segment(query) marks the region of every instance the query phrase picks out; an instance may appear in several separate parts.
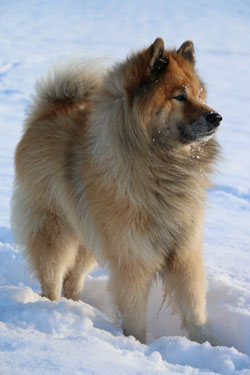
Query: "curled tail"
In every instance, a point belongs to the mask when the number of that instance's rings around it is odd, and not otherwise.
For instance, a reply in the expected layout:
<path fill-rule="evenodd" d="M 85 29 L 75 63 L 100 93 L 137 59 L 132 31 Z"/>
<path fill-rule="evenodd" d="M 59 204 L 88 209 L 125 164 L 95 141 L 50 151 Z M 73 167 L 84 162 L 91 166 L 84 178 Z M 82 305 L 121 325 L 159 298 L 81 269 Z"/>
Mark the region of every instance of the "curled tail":
<path fill-rule="evenodd" d="M 60 62 L 53 65 L 50 69 L 46 76 L 41 77 L 36 83 L 36 93 L 32 96 L 33 102 L 30 107 L 31 112 L 38 112 L 50 111 L 62 104 L 78 103 L 91 94 L 101 83 L 104 70 L 98 60 L 87 60 L 85 61 L 77 59 L 79 60 L 71 60 L 66 62 Z"/>

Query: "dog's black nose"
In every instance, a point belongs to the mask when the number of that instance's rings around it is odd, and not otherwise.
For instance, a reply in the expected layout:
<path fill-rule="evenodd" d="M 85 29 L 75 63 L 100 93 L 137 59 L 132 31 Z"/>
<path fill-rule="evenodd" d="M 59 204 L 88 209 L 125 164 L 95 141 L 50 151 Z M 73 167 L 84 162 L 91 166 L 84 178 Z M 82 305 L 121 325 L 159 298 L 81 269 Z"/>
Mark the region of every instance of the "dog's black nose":
<path fill-rule="evenodd" d="M 216 112 L 215 112 L 210 111 L 205 113 L 205 118 L 209 123 L 215 127 L 219 126 L 219 125 L 222 120 L 222 116 Z"/>

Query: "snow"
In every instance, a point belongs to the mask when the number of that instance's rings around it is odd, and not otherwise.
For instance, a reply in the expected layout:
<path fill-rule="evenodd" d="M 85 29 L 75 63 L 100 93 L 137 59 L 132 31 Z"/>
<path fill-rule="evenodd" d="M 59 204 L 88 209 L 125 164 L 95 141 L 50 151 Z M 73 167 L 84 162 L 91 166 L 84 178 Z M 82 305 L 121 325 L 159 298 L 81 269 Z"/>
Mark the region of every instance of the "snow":
<path fill-rule="evenodd" d="M 250 116 L 249 96 L 250 78 L 250 5 L 248 1 L 240 0 L 203 1 L 195 0 L 173 2 L 145 0 L 122 1 L 118 0 L 112 2 L 71 0 L 51 1 L 12 0 L 8 2 L 0 2 L 0 42 L 1 46 L 0 69 L 0 287 L 0 375 L 53 374 L 119 375 L 146 374 L 150 375 L 165 374 L 250 374 L 250 228 L 250 128 L 248 123 Z M 178 319 L 165 304 L 159 312 L 162 300 L 161 285 L 157 282 L 152 287 L 148 309 L 148 345 L 142 345 L 132 337 L 124 337 L 121 328 L 115 322 L 107 286 L 108 275 L 105 269 L 98 269 L 88 276 L 82 294 L 82 301 L 76 302 L 64 299 L 57 302 L 51 302 L 40 296 L 41 290 L 38 282 L 29 274 L 24 256 L 15 249 L 9 223 L 10 203 L 14 172 L 13 165 L 14 150 L 22 131 L 22 123 L 36 79 L 48 69 L 49 65 L 57 59 L 80 52 L 87 56 L 95 57 L 104 56 L 111 62 L 125 57 L 129 51 L 149 45 L 157 36 L 162 36 L 168 46 L 178 46 L 188 38 L 194 41 L 198 69 L 207 86 L 209 104 L 222 114 L 224 120 L 217 136 L 223 148 L 223 158 L 219 164 L 215 178 L 215 187 L 208 192 L 209 200 L 205 223 L 204 257 L 208 278 L 207 306 L 210 326 L 218 341 L 218 346 L 212 347 L 207 343 L 200 345 L 187 339 Z"/>

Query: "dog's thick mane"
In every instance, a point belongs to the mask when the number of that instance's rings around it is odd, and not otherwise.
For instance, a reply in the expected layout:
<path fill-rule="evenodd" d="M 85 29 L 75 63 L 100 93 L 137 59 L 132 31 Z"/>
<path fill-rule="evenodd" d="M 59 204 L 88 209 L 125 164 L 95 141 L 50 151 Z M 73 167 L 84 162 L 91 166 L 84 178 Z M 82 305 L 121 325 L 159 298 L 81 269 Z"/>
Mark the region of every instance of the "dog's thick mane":
<path fill-rule="evenodd" d="M 143 206 L 152 202 L 153 198 L 146 195 L 150 192 L 158 197 L 159 204 L 163 203 L 164 197 L 167 193 L 167 203 L 171 202 L 171 195 L 180 196 L 181 208 L 185 211 L 187 207 L 182 206 L 185 201 L 191 205 L 204 198 L 204 189 L 210 185 L 209 175 L 212 171 L 212 167 L 218 155 L 219 147 L 215 139 L 211 139 L 207 142 L 198 145 L 190 146 L 188 152 L 183 152 L 183 148 L 175 149 L 163 149 L 153 143 L 143 131 L 143 126 L 134 119 L 136 115 L 131 108 L 127 110 L 126 106 L 130 105 L 127 100 L 122 75 L 123 64 L 117 64 L 112 71 L 108 71 L 94 98 L 95 104 L 95 110 L 91 116 L 88 131 L 90 141 L 89 148 L 92 159 L 98 164 L 105 165 L 107 169 L 103 176 L 106 183 L 117 184 L 121 194 L 129 194 L 132 201 L 140 201 Z M 136 185 L 136 196 L 134 198 L 133 185 Z M 176 199 L 172 201 L 176 204 Z"/>

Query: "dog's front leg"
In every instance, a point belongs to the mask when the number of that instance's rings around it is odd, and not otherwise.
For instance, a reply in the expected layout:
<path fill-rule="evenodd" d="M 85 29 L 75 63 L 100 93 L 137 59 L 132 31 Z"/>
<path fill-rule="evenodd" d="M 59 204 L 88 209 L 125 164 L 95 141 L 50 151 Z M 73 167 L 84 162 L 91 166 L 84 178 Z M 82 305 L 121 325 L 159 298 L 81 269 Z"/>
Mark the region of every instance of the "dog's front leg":
<path fill-rule="evenodd" d="M 113 264 L 111 268 L 110 286 L 110 290 L 114 300 L 114 302 L 120 312 L 122 320 L 122 327 L 125 335 L 132 335 L 142 343 L 146 343 L 146 310 L 149 291 L 153 275 L 152 271 L 139 262 L 131 261 L 125 261 L 115 265 Z"/>
<path fill-rule="evenodd" d="M 173 289 L 172 301 L 174 304 L 173 308 L 180 313 L 182 321 L 182 327 L 186 329 L 189 335 L 189 338 L 200 343 L 207 341 L 214 345 L 217 344 L 207 325 L 206 300 L 206 281 L 205 272 L 202 259 L 202 255 L 200 250 L 189 250 L 191 251 L 185 254 L 178 254 L 175 259 L 170 269 L 166 271 L 164 280 L 167 290 Z"/>

